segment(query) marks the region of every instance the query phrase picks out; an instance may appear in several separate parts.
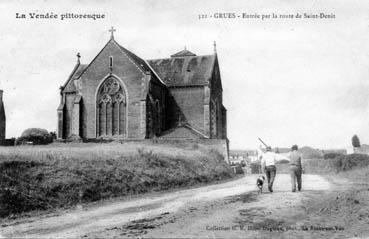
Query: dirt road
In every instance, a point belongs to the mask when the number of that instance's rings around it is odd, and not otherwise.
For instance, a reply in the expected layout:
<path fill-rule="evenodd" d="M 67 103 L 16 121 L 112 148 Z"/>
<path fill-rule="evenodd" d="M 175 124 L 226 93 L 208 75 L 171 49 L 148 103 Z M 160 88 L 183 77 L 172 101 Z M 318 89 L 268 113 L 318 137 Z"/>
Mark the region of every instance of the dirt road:
<path fill-rule="evenodd" d="M 158 237 L 241 237 L 259 235 L 260 228 L 245 230 L 241 225 L 248 225 L 259 221 L 264 224 L 266 219 L 270 220 L 265 225 L 272 228 L 289 221 L 296 224 L 296 218 L 290 218 L 291 212 L 297 208 L 302 207 L 302 201 L 312 195 L 318 195 L 330 189 L 330 183 L 322 177 L 317 175 L 303 175 L 303 192 L 293 194 L 290 189 L 290 179 L 288 174 L 278 174 L 275 183 L 274 193 L 265 192 L 261 195 L 256 194 L 255 180 L 256 176 L 249 176 L 226 183 L 156 195 L 152 195 L 136 199 L 112 202 L 69 211 L 54 215 L 30 218 L 5 224 L 0 229 L 0 237 L 54 238 L 101 237 L 128 237 L 133 236 Z M 285 215 L 284 219 L 272 217 L 277 214 L 281 216 Z"/>

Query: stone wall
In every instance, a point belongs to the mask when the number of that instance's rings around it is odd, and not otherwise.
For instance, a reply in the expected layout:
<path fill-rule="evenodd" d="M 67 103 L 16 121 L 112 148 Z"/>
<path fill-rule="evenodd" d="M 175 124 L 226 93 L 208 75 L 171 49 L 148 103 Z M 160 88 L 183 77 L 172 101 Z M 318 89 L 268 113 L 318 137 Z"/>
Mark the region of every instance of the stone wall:
<path fill-rule="evenodd" d="M 65 103 L 64 122 L 64 127 L 63 129 L 65 133 L 65 137 L 67 137 L 71 136 L 72 117 L 73 108 L 74 102 L 75 94 L 68 93 L 65 97 Z"/>
<path fill-rule="evenodd" d="M 226 128 L 226 111 L 223 105 L 223 93 L 220 74 L 219 67 L 217 59 L 216 59 L 211 80 L 210 81 L 210 115 L 213 117 L 210 117 L 211 130 L 211 134 L 212 138 L 227 139 Z"/>
<path fill-rule="evenodd" d="M 147 128 L 146 137 L 150 138 L 154 136 L 158 136 L 167 129 L 166 118 L 165 120 L 166 114 L 165 104 L 167 95 L 166 88 L 159 84 L 155 81 L 150 81 L 148 95 L 146 105 L 146 124 Z"/>
<path fill-rule="evenodd" d="M 134 142 L 146 142 L 150 144 L 167 144 L 165 143 L 171 144 L 188 145 L 192 144 L 196 148 L 196 144 L 208 150 L 214 150 L 220 153 L 223 157 L 226 162 L 229 163 L 229 141 L 226 139 L 203 139 L 199 138 L 195 139 L 172 139 L 160 138 L 157 138 L 153 139 L 147 139 L 143 140 L 133 139 L 121 141 L 121 143 Z"/>
<path fill-rule="evenodd" d="M 204 95 L 202 85 L 197 87 L 173 87 L 169 88 L 171 94 L 175 103 L 170 104 L 172 108 L 170 109 L 171 113 L 171 117 L 174 122 L 182 121 L 183 122 L 187 122 L 193 127 L 201 132 L 204 132 L 204 108 L 203 103 Z M 175 105 L 178 107 L 176 109 Z"/>
<path fill-rule="evenodd" d="M 107 46 L 103 49 L 93 61 L 85 72 L 81 77 L 82 85 L 82 93 L 84 105 L 84 112 L 83 116 L 86 122 L 83 136 L 86 138 L 96 138 L 96 93 L 99 87 L 105 79 L 109 77 L 110 73 L 120 81 L 124 87 L 127 98 L 127 107 L 128 115 L 127 119 L 128 127 L 127 132 L 129 138 L 143 138 L 140 132 L 140 117 L 141 119 L 140 104 L 142 87 L 142 83 L 145 83 L 145 74 L 128 58 L 114 42 L 110 41 Z M 109 66 L 109 59 L 111 55 L 113 58 L 113 68 L 111 72 Z"/>
<path fill-rule="evenodd" d="M 158 81 L 154 75 L 150 72 L 146 72 L 132 60 L 114 40 L 110 40 L 94 59 L 80 77 L 80 84 L 81 88 L 79 90 L 82 97 L 83 104 L 80 105 L 80 109 L 81 115 L 80 119 L 81 125 L 80 133 L 83 138 L 96 138 L 97 134 L 96 121 L 97 117 L 96 113 L 97 109 L 96 95 L 104 81 L 111 77 L 117 79 L 124 89 L 127 105 L 127 117 L 126 121 L 127 125 L 127 138 L 146 138 L 146 125 L 141 125 L 142 119 L 146 118 L 146 109 L 142 110 L 142 101 L 146 101 L 146 97 L 148 92 L 148 85 L 150 81 Z M 66 94 L 65 110 L 65 119 L 64 128 L 66 128 L 65 137 L 71 136 L 71 112 L 73 112 L 73 97 L 77 94 Z M 155 92 L 156 99 L 166 95 L 160 92 L 158 97 Z M 113 66 L 110 68 L 110 59 L 112 59 Z M 68 84 L 74 84 L 73 79 Z M 159 84 L 159 88 L 164 87 Z"/>

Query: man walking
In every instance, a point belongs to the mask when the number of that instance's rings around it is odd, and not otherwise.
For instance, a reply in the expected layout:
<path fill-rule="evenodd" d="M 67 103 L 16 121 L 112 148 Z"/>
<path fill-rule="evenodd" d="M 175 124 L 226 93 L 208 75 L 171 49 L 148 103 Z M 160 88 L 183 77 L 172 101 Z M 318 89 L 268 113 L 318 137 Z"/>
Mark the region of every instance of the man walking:
<path fill-rule="evenodd" d="M 296 183 L 297 181 L 297 185 L 298 191 L 301 191 L 302 183 L 302 171 L 301 156 L 298 151 L 298 147 L 297 145 L 293 145 L 291 148 L 292 151 L 289 156 L 290 160 L 290 169 L 292 188 L 292 192 L 296 192 Z"/>
<path fill-rule="evenodd" d="M 266 153 L 263 154 L 261 159 L 261 163 L 262 167 L 263 168 L 267 178 L 268 184 L 268 188 L 270 192 L 273 192 L 273 185 L 276 174 L 276 165 L 275 167 L 276 160 L 276 156 L 274 152 L 272 152 L 271 148 L 269 145 L 266 149 Z"/>

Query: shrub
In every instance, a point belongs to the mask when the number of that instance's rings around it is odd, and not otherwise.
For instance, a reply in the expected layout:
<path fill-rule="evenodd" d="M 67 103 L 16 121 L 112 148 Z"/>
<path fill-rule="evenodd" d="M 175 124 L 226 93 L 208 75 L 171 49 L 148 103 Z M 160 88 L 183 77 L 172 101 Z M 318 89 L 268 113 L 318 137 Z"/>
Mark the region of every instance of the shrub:
<path fill-rule="evenodd" d="M 5 139 L 0 141 L 0 144 L 3 146 L 14 146 L 16 141 L 16 140 L 15 138 L 11 138 L 9 139 Z"/>
<path fill-rule="evenodd" d="M 329 159 L 328 160 L 328 165 L 327 167 L 331 170 L 329 171 L 337 173 L 340 172 L 342 170 L 342 166 L 345 156 L 341 156 L 343 157 L 337 157 Z"/>
<path fill-rule="evenodd" d="M 302 155 L 302 158 L 305 159 L 319 159 L 323 158 L 323 155 L 321 151 L 317 149 L 313 149 L 313 148 L 305 146 L 305 147 L 300 148 L 299 150 Z"/>
<path fill-rule="evenodd" d="M 255 161 L 257 162 L 252 162 L 250 165 L 251 169 L 251 173 L 253 174 L 257 174 L 261 173 L 261 168 L 260 161 Z"/>
<path fill-rule="evenodd" d="M 344 155 L 340 153 L 332 152 L 324 154 L 323 158 L 326 159 L 332 159 L 340 157 L 344 157 Z"/>
<path fill-rule="evenodd" d="M 360 141 L 357 135 L 355 134 L 352 138 L 352 146 L 355 148 L 357 148 L 361 146 Z"/>
<path fill-rule="evenodd" d="M 244 172 L 241 165 L 237 165 L 232 167 L 234 173 L 237 174 L 243 174 Z"/>
<path fill-rule="evenodd" d="M 352 154 L 348 155 L 338 155 L 337 157 L 324 159 L 318 159 L 304 160 L 303 163 L 306 173 L 337 173 L 343 171 L 348 171 L 353 169 L 366 167 L 369 166 L 369 156 L 364 154 Z"/>
<path fill-rule="evenodd" d="M 344 172 L 345 171 L 355 168 L 365 167 L 369 165 L 369 156 L 365 154 L 349 154 L 351 155 L 347 155 L 342 161 L 342 165 L 341 168 Z"/>
<path fill-rule="evenodd" d="M 52 143 L 53 141 L 53 135 L 49 133 L 46 129 L 36 128 L 29 128 L 28 130 L 27 128 L 17 140 L 17 144 L 23 144 L 27 142 L 31 142 L 35 145 L 39 145 Z"/>

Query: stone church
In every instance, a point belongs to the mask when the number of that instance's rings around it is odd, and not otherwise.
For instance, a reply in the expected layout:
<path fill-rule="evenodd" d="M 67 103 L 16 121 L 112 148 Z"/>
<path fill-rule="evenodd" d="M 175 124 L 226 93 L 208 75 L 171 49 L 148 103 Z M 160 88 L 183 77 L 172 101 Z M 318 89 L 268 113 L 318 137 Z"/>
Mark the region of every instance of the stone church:
<path fill-rule="evenodd" d="M 214 44 L 214 54 L 198 56 L 185 49 L 164 59 L 146 60 L 139 57 L 116 42 L 113 35 L 114 29 L 111 29 L 111 38 L 93 60 L 88 64 L 81 64 L 79 54 L 77 54 L 77 63 L 64 85 L 60 87 L 60 104 L 57 110 L 58 118 L 58 128 L 57 133 L 59 139 L 144 139 L 157 137 L 171 139 L 227 139 L 227 115 L 222 99 L 222 86 L 216 49 Z"/>

